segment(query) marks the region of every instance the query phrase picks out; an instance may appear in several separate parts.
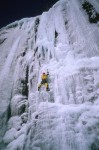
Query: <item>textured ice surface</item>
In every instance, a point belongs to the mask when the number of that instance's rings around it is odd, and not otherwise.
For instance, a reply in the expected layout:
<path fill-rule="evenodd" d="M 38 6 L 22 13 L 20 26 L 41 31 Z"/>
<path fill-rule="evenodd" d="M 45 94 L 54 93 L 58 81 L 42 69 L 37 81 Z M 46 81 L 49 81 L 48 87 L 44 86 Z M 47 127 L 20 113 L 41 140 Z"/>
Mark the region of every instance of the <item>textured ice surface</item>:
<path fill-rule="evenodd" d="M 99 150 L 99 17 L 99 4 L 98 0 L 74 0 L 60 0 L 47 12 L 45 12 L 40 16 L 32 18 L 25 18 L 19 21 L 17 21 L 5 27 L 0 30 L 0 149 L 3 150 Z M 42 87 L 40 92 L 37 91 L 38 84 L 41 82 L 41 73 L 49 71 L 49 77 L 48 79 L 50 91 L 46 92 L 45 87 Z"/>

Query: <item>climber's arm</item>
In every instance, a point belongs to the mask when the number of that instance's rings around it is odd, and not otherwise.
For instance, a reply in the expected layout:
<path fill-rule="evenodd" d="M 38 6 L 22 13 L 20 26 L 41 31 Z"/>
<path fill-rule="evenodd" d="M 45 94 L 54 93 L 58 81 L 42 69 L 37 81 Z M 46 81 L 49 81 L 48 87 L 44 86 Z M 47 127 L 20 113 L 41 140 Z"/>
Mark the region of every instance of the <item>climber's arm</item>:
<path fill-rule="evenodd" d="M 49 74 L 49 72 L 47 72 L 47 77 Z"/>

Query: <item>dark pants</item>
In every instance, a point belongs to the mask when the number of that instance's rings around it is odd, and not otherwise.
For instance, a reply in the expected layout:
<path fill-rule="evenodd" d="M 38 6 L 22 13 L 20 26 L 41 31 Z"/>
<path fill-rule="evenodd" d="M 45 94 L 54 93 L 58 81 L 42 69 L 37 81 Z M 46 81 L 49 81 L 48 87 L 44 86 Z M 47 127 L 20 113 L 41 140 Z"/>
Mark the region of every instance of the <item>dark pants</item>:
<path fill-rule="evenodd" d="M 45 79 L 44 78 L 41 82 L 41 84 L 43 84 L 47 83 L 47 80 Z"/>
<path fill-rule="evenodd" d="M 43 85 L 45 85 L 46 89 L 48 89 L 48 83 L 46 79 L 43 79 L 39 85 L 38 88 L 39 88 Z"/>

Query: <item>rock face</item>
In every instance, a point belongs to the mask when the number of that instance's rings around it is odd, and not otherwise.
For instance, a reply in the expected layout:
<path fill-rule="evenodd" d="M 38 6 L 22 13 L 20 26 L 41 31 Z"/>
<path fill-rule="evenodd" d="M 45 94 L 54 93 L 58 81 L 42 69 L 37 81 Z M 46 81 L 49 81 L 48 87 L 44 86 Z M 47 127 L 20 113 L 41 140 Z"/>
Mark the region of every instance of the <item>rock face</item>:
<path fill-rule="evenodd" d="M 60 0 L 47 12 L 45 12 L 40 16 L 32 18 L 26 18 L 15 22 L 5 27 L 0 30 L 0 149 L 3 150 L 99 150 L 99 0 Z M 38 85 L 41 81 L 41 73 L 49 71 L 49 85 L 50 91 L 47 92 L 43 86 L 40 92 L 38 92 Z"/>

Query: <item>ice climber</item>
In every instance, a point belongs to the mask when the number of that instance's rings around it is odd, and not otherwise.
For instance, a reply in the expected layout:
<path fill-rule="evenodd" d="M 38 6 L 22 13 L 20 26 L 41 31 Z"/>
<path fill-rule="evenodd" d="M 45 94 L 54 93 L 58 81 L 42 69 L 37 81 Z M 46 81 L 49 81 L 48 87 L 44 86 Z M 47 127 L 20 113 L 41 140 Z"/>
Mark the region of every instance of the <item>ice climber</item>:
<path fill-rule="evenodd" d="M 38 92 L 43 84 L 44 86 L 45 84 L 46 90 L 47 91 L 49 91 L 48 78 L 49 73 L 47 71 L 47 75 L 46 73 L 43 73 L 41 77 L 42 81 L 41 82 L 38 86 Z"/>

